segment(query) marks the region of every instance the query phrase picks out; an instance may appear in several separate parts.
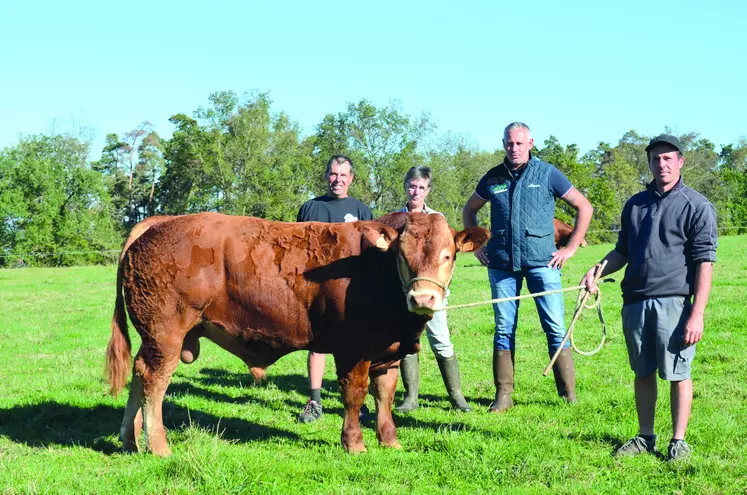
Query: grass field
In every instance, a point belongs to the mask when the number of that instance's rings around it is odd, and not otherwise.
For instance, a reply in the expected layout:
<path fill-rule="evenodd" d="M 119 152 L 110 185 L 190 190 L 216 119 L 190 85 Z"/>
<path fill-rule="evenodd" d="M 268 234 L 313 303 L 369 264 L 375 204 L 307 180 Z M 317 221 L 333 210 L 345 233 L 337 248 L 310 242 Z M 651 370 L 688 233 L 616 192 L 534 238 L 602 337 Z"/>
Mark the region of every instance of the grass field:
<path fill-rule="evenodd" d="M 295 417 L 306 401 L 305 352 L 287 355 L 268 370 L 269 382 L 255 387 L 242 362 L 205 340 L 201 355 L 194 365 L 178 365 L 163 408 L 173 457 L 119 454 L 118 433 L 127 393 L 111 399 L 102 375 L 114 299 L 115 267 L 0 270 L 0 493 L 339 493 L 343 494 L 438 493 L 747 493 L 747 237 L 721 238 L 704 340 L 699 344 L 694 367 L 695 401 L 687 439 L 695 450 L 691 462 L 672 466 L 656 455 L 614 460 L 609 454 L 637 431 L 633 390 L 620 325 L 620 281 L 602 287 L 609 337 L 602 351 L 591 357 L 576 356 L 579 402 L 574 406 L 564 405 L 556 395 L 552 378 L 540 375 L 547 361 L 545 340 L 532 301 L 522 303 L 518 333 L 515 408 L 500 416 L 486 412 L 494 393 L 491 370 L 493 314 L 490 305 L 449 312 L 450 326 L 460 361 L 464 391 L 475 412 L 467 414 L 451 412 L 437 366 L 424 336 L 421 357 L 421 407 L 411 415 L 394 415 L 402 451 L 379 448 L 371 423 L 363 426 L 368 453 L 351 457 L 340 448 L 341 410 L 332 360 L 328 360 L 323 395 L 325 415 L 322 421 L 307 425 L 298 424 Z M 490 298 L 486 272 L 471 255 L 460 255 L 449 302 L 457 304 Z M 564 285 L 576 285 L 584 271 L 611 248 L 607 245 L 582 248 L 564 270 Z M 588 310 L 576 328 L 576 342 L 583 349 L 594 348 L 600 337 L 595 313 Z M 668 385 L 661 383 L 656 428 L 663 449 L 671 436 Z M 566 314 L 569 321 L 576 293 L 568 293 Z M 137 333 L 130 329 L 137 350 Z"/>

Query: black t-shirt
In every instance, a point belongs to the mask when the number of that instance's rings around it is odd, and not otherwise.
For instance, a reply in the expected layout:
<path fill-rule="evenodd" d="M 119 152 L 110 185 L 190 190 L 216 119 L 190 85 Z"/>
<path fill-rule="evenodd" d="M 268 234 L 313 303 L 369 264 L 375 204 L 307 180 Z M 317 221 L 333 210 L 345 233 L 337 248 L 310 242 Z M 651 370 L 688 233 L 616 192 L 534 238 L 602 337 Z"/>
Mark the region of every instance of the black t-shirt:
<path fill-rule="evenodd" d="M 369 207 L 357 199 L 349 197 L 343 198 L 332 198 L 326 195 L 309 200 L 300 207 L 297 217 L 297 221 L 301 222 L 306 221 L 331 222 L 351 222 L 361 220 L 373 220 L 373 215 Z"/>

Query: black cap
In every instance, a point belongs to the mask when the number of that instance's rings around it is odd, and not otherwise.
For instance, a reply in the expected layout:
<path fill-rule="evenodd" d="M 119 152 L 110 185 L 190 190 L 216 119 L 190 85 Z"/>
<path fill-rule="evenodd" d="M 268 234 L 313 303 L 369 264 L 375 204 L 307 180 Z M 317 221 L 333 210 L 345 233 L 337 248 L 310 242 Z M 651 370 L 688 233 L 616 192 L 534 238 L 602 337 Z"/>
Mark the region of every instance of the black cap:
<path fill-rule="evenodd" d="M 676 148 L 680 153 L 684 153 L 683 147 L 680 141 L 674 136 L 666 134 L 662 134 L 657 136 L 650 141 L 648 145 L 645 149 L 646 152 L 648 152 L 656 145 L 661 143 L 665 143 L 670 145 Z"/>

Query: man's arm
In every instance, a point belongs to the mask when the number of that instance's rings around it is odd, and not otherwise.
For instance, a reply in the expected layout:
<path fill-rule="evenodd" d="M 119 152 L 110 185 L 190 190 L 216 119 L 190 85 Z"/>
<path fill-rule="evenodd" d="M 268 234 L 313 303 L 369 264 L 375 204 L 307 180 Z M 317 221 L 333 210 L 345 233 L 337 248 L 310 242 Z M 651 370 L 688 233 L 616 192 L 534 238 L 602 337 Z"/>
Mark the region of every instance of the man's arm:
<path fill-rule="evenodd" d="M 562 199 L 577 211 L 575 225 L 566 246 L 554 252 L 552 257 L 547 266 L 551 268 L 562 268 L 567 260 L 573 256 L 584 238 L 588 229 L 593 212 L 593 207 L 583 194 L 573 187 Z"/>
<path fill-rule="evenodd" d="M 695 274 L 694 285 L 694 298 L 692 310 L 685 327 L 684 342 L 686 346 L 694 345 L 702 339 L 704 328 L 704 312 L 709 298 L 712 282 L 713 264 L 710 262 L 702 262 L 697 265 Z"/>
<path fill-rule="evenodd" d="M 616 250 L 612 250 L 598 263 L 591 267 L 586 273 L 580 282 L 580 285 L 585 285 L 587 290 L 594 295 L 598 291 L 598 287 L 593 284 L 594 279 L 597 272 L 601 267 L 605 259 L 607 263 L 602 273 L 599 274 L 599 278 L 611 273 L 613 273 L 624 267 L 627 263 L 627 258 Z"/>
<path fill-rule="evenodd" d="M 473 227 L 478 227 L 477 212 L 488 202 L 475 193 L 474 192 L 463 208 L 462 217 L 464 228 Z M 485 251 L 485 246 L 483 246 L 474 252 L 475 257 L 479 260 L 482 265 L 487 266 L 488 262 L 487 255 Z"/>

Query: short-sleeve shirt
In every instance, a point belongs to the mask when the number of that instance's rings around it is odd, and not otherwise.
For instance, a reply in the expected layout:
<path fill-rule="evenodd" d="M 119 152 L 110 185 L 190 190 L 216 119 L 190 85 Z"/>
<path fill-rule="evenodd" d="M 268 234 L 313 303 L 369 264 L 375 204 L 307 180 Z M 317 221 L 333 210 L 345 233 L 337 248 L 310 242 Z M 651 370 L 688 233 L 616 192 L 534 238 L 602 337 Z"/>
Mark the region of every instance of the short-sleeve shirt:
<path fill-rule="evenodd" d="M 301 222 L 306 221 L 314 221 L 331 223 L 336 222 L 352 222 L 362 220 L 373 220 L 373 215 L 369 207 L 362 202 L 354 198 L 349 197 L 341 198 L 332 198 L 325 195 L 309 200 L 302 205 L 297 216 L 297 221 Z"/>
<path fill-rule="evenodd" d="M 475 192 L 483 201 L 488 201 L 491 196 L 488 186 L 497 182 L 502 182 L 509 177 L 509 187 L 508 194 L 512 196 L 516 183 L 526 169 L 526 166 L 515 172 L 510 170 L 507 163 L 505 161 L 497 166 L 490 169 L 480 180 L 476 188 Z M 562 172 L 552 165 L 552 170 L 550 176 L 550 188 L 556 198 L 562 198 L 573 188 L 572 184 Z"/>

